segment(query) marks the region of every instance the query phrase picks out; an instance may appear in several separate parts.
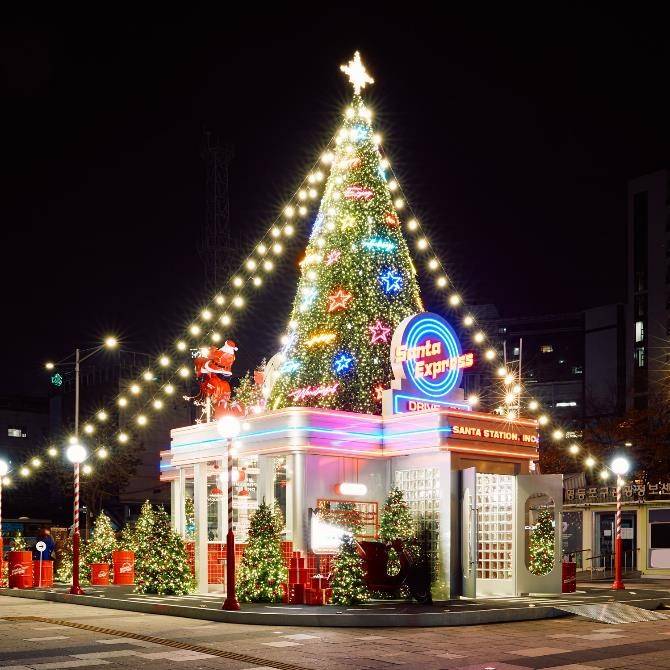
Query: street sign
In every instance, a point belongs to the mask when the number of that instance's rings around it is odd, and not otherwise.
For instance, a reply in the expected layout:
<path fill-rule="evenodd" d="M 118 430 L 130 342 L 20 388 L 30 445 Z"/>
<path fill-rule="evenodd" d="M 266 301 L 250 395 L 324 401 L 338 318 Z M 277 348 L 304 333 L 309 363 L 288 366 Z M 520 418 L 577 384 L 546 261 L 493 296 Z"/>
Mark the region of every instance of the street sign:
<path fill-rule="evenodd" d="M 37 551 L 41 553 L 45 551 L 46 549 L 46 543 L 42 541 L 40 541 L 36 543 L 35 547 Z"/>

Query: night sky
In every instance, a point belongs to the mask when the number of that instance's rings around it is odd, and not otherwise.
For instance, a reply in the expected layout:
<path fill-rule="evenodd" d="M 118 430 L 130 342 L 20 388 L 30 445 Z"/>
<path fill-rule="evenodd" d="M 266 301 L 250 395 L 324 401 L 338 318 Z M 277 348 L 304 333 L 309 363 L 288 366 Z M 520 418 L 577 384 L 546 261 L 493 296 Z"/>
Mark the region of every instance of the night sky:
<path fill-rule="evenodd" d="M 590 15 L 575 13 L 487 17 L 431 16 L 421 9 L 367 16 L 358 8 L 332 10 L 321 20 L 313 8 L 291 14 L 168 16 L 145 21 L 136 17 L 25 18 L 5 22 L 0 29 L 0 71 L 2 78 L 1 185 L 2 392 L 46 393 L 47 381 L 41 365 L 110 332 L 119 333 L 129 348 L 158 353 L 174 342 L 207 297 L 196 245 L 205 216 L 205 167 L 200 155 L 204 128 L 234 147 L 229 186 L 233 236 L 247 249 L 265 231 L 334 130 L 351 91 L 339 68 L 358 48 L 376 83 L 365 92 L 387 151 L 410 200 L 469 303 L 495 303 L 504 315 L 552 313 L 625 300 L 625 224 L 627 179 L 668 166 L 670 153 L 670 111 L 667 101 L 668 25 L 655 16 Z M 295 246 L 280 275 L 245 312 L 244 326 L 229 334 L 239 341 L 242 369 L 275 352 L 293 295 L 299 249 Z M 439 302 L 429 293 L 429 307 L 440 309 Z"/>

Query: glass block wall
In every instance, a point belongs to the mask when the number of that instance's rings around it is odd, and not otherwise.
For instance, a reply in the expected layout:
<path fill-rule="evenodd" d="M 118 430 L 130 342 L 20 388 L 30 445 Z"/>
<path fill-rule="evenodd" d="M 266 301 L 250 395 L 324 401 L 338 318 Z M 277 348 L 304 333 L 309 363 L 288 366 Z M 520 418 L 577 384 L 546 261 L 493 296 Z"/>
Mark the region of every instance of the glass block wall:
<path fill-rule="evenodd" d="M 433 560 L 433 567 L 436 574 L 439 570 L 439 517 L 440 495 L 440 477 L 438 468 L 416 468 L 395 471 L 395 484 L 403 493 L 413 516 L 420 529 L 426 531 L 427 548 Z"/>
<path fill-rule="evenodd" d="M 511 580 L 513 560 L 513 495 L 514 477 L 510 475 L 502 475 L 477 473 L 478 541 L 478 564 L 477 579 Z"/>

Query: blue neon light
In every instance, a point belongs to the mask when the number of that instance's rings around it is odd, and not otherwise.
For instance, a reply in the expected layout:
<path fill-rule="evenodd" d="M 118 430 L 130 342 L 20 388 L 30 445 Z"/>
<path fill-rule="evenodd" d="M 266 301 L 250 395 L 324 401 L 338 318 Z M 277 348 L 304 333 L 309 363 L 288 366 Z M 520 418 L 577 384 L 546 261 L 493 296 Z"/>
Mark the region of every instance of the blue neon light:
<path fill-rule="evenodd" d="M 281 373 L 286 374 L 291 373 L 297 370 L 301 367 L 301 363 L 294 359 L 289 359 L 281 366 L 280 371 Z"/>
<path fill-rule="evenodd" d="M 402 276 L 393 268 L 389 268 L 379 275 L 379 281 L 383 284 L 384 292 L 390 295 L 394 295 L 400 292 L 402 288 Z"/>
<path fill-rule="evenodd" d="M 399 400 L 403 399 L 406 400 L 414 400 L 421 402 L 435 404 L 447 407 L 452 407 L 468 411 L 471 411 L 471 407 L 466 404 L 462 404 L 458 403 L 441 401 L 436 399 L 428 399 L 424 397 L 399 394 L 397 393 L 393 395 L 394 405 L 394 414 L 403 413 L 398 411 Z"/>
<path fill-rule="evenodd" d="M 396 249 L 396 244 L 390 240 L 380 237 L 372 237 L 368 238 L 361 243 L 363 247 L 369 250 L 376 251 L 380 251 L 391 252 Z"/>
<path fill-rule="evenodd" d="M 377 430 L 365 432 L 307 426 L 300 426 L 296 427 L 285 427 L 254 432 L 239 436 L 234 440 L 238 441 L 291 432 L 300 432 L 319 433 L 374 441 L 385 440 L 430 433 L 452 433 L 451 426 L 405 431 L 389 434 L 382 430 Z M 225 438 L 216 438 L 173 445 L 169 448 L 173 451 L 183 448 L 190 447 L 216 442 L 225 442 Z"/>
<path fill-rule="evenodd" d="M 406 337 L 406 342 L 408 349 L 416 347 L 431 337 L 444 343 L 446 350 L 444 357 L 458 357 L 462 352 L 459 341 L 454 331 L 448 323 L 442 318 L 434 316 L 419 315 L 409 326 Z M 431 379 L 427 377 L 416 377 L 416 361 L 406 361 L 405 366 L 407 376 L 417 388 L 431 398 L 441 398 L 459 385 L 462 377 L 462 370 L 458 368 L 451 369 L 440 379 Z"/>
<path fill-rule="evenodd" d="M 352 371 L 356 362 L 354 357 L 347 352 L 343 351 L 335 355 L 333 359 L 332 366 L 333 371 L 338 375 L 347 373 Z"/>

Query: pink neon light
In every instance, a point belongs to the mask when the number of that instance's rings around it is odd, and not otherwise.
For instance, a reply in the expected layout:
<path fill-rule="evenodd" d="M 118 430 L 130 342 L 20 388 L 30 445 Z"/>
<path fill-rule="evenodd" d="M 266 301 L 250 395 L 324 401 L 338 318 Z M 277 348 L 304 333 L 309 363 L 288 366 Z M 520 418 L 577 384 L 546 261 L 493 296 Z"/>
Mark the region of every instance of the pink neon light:
<path fill-rule="evenodd" d="M 356 184 L 349 186 L 345 189 L 344 194 L 345 198 L 351 200 L 362 200 L 367 201 L 371 200 L 374 196 L 374 191 L 370 189 L 359 184 Z"/>
<path fill-rule="evenodd" d="M 288 393 L 291 398 L 296 401 L 302 400 L 306 398 L 319 397 L 324 397 L 335 394 L 339 388 L 339 383 L 335 383 L 331 385 L 324 385 L 298 388 Z"/>
<path fill-rule="evenodd" d="M 388 327 L 379 320 L 378 320 L 372 325 L 368 326 L 368 330 L 370 331 L 371 335 L 371 344 L 381 343 L 387 343 L 390 332 L 390 328 Z"/>

